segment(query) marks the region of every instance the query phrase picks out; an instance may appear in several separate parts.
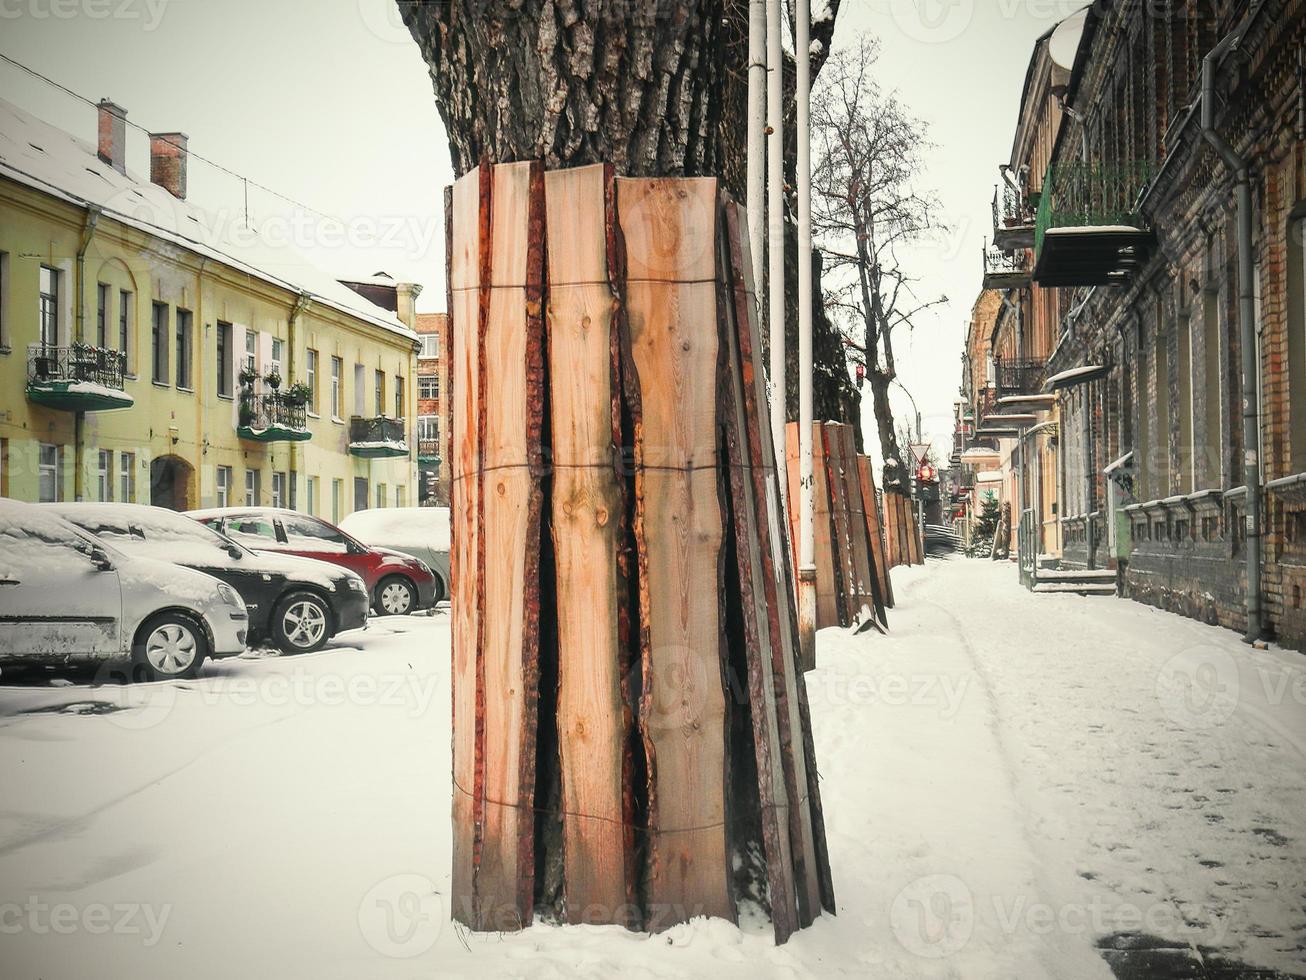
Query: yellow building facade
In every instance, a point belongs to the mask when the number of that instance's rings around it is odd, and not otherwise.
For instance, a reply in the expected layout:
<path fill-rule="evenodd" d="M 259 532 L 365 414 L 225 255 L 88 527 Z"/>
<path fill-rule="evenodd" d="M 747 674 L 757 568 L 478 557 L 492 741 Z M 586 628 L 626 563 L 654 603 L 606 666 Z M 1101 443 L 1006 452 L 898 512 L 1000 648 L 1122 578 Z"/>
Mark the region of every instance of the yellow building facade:
<path fill-rule="evenodd" d="M 212 234 L 206 213 L 184 201 L 184 159 L 180 193 L 131 176 L 116 154 L 126 142 L 106 143 L 104 106 L 98 148 L 0 103 L 0 452 L 0 494 L 24 500 L 110 500 L 154 503 L 179 509 L 252 503 L 290 507 L 336 521 L 357 508 L 416 504 L 416 334 L 396 314 L 362 298 L 290 253 L 258 241 L 238 245 Z M 415 287 L 405 287 L 409 319 Z"/>

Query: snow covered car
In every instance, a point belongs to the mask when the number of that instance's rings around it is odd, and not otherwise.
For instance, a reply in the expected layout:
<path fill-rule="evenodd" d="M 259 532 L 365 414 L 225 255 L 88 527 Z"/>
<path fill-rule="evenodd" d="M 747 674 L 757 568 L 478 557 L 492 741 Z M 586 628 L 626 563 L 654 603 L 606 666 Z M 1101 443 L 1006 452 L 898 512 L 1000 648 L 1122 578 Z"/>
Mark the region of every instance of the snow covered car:
<path fill-rule="evenodd" d="M 248 547 L 263 553 L 289 554 L 334 564 L 361 575 L 372 597 L 374 610 L 380 615 L 402 615 L 433 606 L 436 601 L 436 577 L 426 563 L 406 553 L 368 546 L 337 527 L 317 517 L 279 508 L 236 507 L 190 511 L 188 515 Z"/>
<path fill-rule="evenodd" d="M 390 549 L 410 555 L 426 563 L 437 578 L 435 599 L 438 603 L 449 595 L 450 510 L 446 507 L 401 507 L 360 510 L 347 515 L 340 523 L 341 529 L 370 547 Z"/>
<path fill-rule="evenodd" d="M 306 559 L 253 552 L 207 526 L 175 511 L 145 505 L 121 503 L 67 503 L 39 505 L 130 554 L 157 558 L 210 574 L 232 586 L 242 596 L 249 613 L 249 642 L 253 644 L 268 639 L 286 653 L 312 652 L 322 647 L 334 634 L 366 625 L 369 603 L 366 584 L 356 575 L 332 565 Z"/>
<path fill-rule="evenodd" d="M 131 672 L 152 679 L 194 677 L 206 657 L 236 656 L 245 649 L 248 625 L 246 606 L 235 589 L 213 577 L 166 562 L 132 556 L 94 538 L 40 507 L 0 498 L 0 666 L 130 661 L 137 668 Z"/>

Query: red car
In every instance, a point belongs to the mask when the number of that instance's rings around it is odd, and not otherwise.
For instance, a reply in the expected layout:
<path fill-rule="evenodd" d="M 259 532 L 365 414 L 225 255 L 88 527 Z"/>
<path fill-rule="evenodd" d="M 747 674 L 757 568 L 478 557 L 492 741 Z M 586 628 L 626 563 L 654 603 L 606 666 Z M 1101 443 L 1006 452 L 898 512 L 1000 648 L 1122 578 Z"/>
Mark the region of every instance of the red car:
<path fill-rule="evenodd" d="M 246 507 L 209 509 L 189 512 L 188 516 L 219 531 L 251 550 L 295 555 L 325 561 L 349 569 L 364 578 L 377 615 L 400 615 L 434 606 L 437 599 L 437 578 L 425 562 L 404 553 L 383 548 L 366 546 L 337 527 L 319 518 L 295 511 L 273 508 Z"/>

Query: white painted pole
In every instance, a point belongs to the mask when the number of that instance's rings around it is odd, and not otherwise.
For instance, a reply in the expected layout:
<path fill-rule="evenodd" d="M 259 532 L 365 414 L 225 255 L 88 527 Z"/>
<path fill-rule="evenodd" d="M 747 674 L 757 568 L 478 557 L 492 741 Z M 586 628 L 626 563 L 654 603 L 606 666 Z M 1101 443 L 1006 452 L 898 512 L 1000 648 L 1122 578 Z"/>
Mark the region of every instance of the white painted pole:
<path fill-rule="evenodd" d="M 767 80 L 767 241 L 769 274 L 767 280 L 771 386 L 770 421 L 779 470 L 778 482 L 783 500 L 787 502 L 789 489 L 784 462 L 786 442 L 786 404 L 784 253 L 783 138 L 783 60 L 780 0 L 766 0 Z"/>
<path fill-rule="evenodd" d="M 812 299 L 812 261 L 810 162 L 810 0 L 797 0 L 795 15 L 797 195 L 798 229 L 799 418 L 801 499 L 800 510 L 799 611 L 800 642 L 805 666 L 815 667 L 816 572 L 814 554 L 813 390 Z"/>
<path fill-rule="evenodd" d="M 765 189 L 765 138 L 767 86 L 766 81 L 766 14 L 767 0 L 749 0 L 749 54 L 747 132 L 747 214 L 753 277 L 759 322 L 763 311 L 764 281 Z"/>

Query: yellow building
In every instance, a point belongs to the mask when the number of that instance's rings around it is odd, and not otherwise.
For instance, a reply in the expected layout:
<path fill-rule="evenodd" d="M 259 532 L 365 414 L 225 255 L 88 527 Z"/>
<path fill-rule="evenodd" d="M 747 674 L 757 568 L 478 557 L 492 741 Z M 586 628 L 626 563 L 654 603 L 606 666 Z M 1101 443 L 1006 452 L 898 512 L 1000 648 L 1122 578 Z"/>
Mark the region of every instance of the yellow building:
<path fill-rule="evenodd" d="M 84 142 L 0 100 L 0 494 L 26 500 L 76 499 L 151 502 L 180 509 L 251 502 L 291 507 L 337 521 L 356 508 L 416 503 L 415 441 L 411 423 L 418 340 L 412 327 L 417 286 L 370 281 L 367 298 L 313 266 L 271 229 L 250 230 L 243 221 L 209 213 L 186 201 L 186 136 L 176 133 L 150 135 L 150 181 L 127 170 L 125 111 L 109 102 L 100 103 L 98 143 Z"/>

